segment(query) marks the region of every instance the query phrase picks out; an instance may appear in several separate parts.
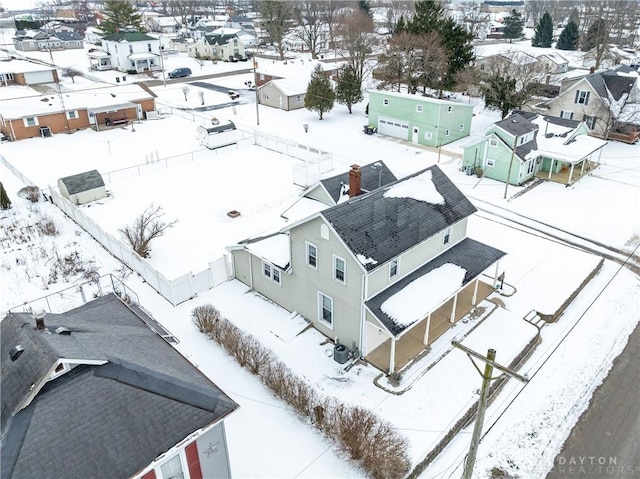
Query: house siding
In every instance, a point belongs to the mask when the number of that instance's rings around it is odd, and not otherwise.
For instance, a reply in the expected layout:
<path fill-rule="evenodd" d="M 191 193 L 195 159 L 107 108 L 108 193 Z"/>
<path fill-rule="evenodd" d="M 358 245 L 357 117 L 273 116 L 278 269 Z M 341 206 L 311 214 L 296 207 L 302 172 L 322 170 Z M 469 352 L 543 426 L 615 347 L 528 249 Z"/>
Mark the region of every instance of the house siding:
<path fill-rule="evenodd" d="M 206 478 L 229 479 L 231 476 L 228 449 L 225 434 L 224 423 L 220 422 L 196 440 L 198 457 L 201 474 L 200 478 Z M 196 479 L 191 474 L 191 479 Z"/>
<path fill-rule="evenodd" d="M 574 83 L 567 88 L 563 85 L 562 91 L 558 97 L 548 104 L 549 109 L 545 111 L 545 114 L 556 117 L 561 117 L 563 112 L 573 112 L 572 119 L 582 121 L 585 116 L 594 116 L 602 119 L 604 108 L 598 95 L 587 81 L 583 80 Z M 589 99 L 587 105 L 581 104 L 575 102 L 575 96 L 577 90 L 589 92 Z M 596 121 L 592 132 L 597 135 L 602 136 L 605 134 L 605 128 L 601 121 Z"/>
<path fill-rule="evenodd" d="M 319 331 L 331 338 L 338 337 L 341 343 L 350 348 L 354 342 L 360 348 L 360 335 L 361 301 L 355 298 L 362 298 L 362 277 L 364 273 L 360 264 L 356 261 L 329 227 L 329 239 L 322 239 L 320 229 L 325 222 L 321 217 L 298 226 L 290 230 L 292 274 L 286 277 L 287 285 L 283 287 L 282 300 L 292 304 L 285 309 L 297 311 L 311 321 Z M 318 290 L 333 299 L 333 328 L 318 320 Z M 334 254 L 346 261 L 346 280 L 344 285 L 333 278 Z M 316 271 L 306 264 L 306 241 L 318 246 L 318 264 Z"/>
<path fill-rule="evenodd" d="M 407 141 L 413 141 L 413 129 L 418 128 L 417 143 L 425 146 L 438 147 L 469 136 L 473 110 L 473 106 L 440 100 L 431 100 L 427 98 L 415 95 L 394 95 L 376 91 L 369 91 L 369 124 L 376 126 L 380 130 L 380 118 L 388 118 L 401 121 L 409 124 Z M 417 111 L 417 106 L 422 106 L 422 112 Z M 385 100 L 389 101 L 387 105 L 383 105 Z M 448 129 L 450 134 L 445 134 Z M 447 110 L 451 107 L 451 111 Z"/>
<path fill-rule="evenodd" d="M 389 278 L 389 261 L 369 273 L 367 284 L 367 292 L 366 297 L 369 299 L 415 270 L 421 266 L 427 263 L 466 237 L 467 223 L 466 218 L 451 226 L 451 228 L 448 245 L 443 244 L 445 231 L 441 231 L 421 243 L 406 251 L 399 256 L 398 274 L 392 278 Z"/>

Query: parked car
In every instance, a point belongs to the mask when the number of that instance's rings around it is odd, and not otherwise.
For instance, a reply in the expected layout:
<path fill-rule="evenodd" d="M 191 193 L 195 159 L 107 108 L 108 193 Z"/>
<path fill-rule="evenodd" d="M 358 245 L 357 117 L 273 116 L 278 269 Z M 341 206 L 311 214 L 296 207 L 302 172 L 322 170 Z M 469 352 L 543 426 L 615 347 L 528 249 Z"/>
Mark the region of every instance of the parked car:
<path fill-rule="evenodd" d="M 189 68 L 177 68 L 172 71 L 168 73 L 168 77 L 171 78 L 179 78 L 191 76 L 192 72 Z"/>
<path fill-rule="evenodd" d="M 239 93 L 233 90 L 229 90 L 228 93 L 228 94 L 232 100 L 234 100 L 240 97 Z"/>

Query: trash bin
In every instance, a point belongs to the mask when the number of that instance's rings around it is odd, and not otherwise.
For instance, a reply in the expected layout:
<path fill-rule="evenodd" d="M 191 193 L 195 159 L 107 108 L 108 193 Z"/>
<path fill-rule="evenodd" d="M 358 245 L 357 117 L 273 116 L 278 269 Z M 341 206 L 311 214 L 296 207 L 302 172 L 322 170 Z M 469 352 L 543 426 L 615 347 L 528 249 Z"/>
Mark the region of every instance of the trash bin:
<path fill-rule="evenodd" d="M 118 76 L 119 77 L 115 77 L 116 83 L 120 83 L 120 77 Z"/>

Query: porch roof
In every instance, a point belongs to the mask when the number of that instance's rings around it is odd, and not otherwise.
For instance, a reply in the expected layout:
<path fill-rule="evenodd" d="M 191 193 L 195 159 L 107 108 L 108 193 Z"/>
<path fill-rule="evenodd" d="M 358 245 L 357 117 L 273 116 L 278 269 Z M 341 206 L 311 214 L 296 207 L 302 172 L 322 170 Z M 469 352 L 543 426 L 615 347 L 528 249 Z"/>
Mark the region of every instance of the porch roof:
<path fill-rule="evenodd" d="M 134 60 L 141 60 L 158 58 L 160 56 L 159 55 L 152 53 L 146 52 L 142 52 L 144 53 L 134 53 L 129 55 L 127 59 Z"/>
<path fill-rule="evenodd" d="M 425 307 L 415 311 L 415 317 L 410 321 L 399 321 L 383 311 L 382 305 L 393 296 L 401 292 L 416 280 L 423 278 L 438 268 L 448 264 L 457 266 L 465 272 L 458 290 L 462 289 L 470 283 L 484 271 L 507 253 L 467 237 L 461 242 L 372 298 L 364 303 L 371 312 L 394 336 L 398 336 L 432 312 L 429 307 L 430 303 L 435 310 L 442 302 L 446 301 L 448 297 L 435 298 L 433 301 L 425 300 Z"/>
<path fill-rule="evenodd" d="M 115 104 L 104 106 L 92 108 L 88 108 L 87 111 L 91 114 L 95 114 L 107 112 L 113 112 L 125 109 L 132 108 L 136 108 L 136 103 L 129 102 L 125 103 Z"/>

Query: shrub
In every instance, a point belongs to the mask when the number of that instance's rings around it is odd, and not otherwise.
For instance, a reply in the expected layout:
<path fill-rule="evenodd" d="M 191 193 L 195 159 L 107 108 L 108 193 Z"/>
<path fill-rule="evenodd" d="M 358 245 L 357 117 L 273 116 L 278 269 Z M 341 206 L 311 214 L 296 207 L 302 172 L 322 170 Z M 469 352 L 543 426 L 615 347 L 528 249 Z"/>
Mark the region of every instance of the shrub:
<path fill-rule="evenodd" d="M 53 219 L 45 215 L 43 215 L 41 220 L 37 224 L 37 228 L 40 233 L 46 236 L 57 236 L 58 232 L 57 228 Z"/>
<path fill-rule="evenodd" d="M 203 305 L 195 308 L 192 312 L 192 320 L 200 332 L 209 335 L 214 330 L 216 322 L 220 320 L 221 315 L 218 309 L 211 305 Z"/>
<path fill-rule="evenodd" d="M 144 258 L 148 258 L 150 254 L 150 243 L 153 239 L 161 236 L 170 228 L 176 224 L 177 220 L 167 223 L 161 219 L 164 214 L 161 206 L 155 207 L 151 204 L 145 211 L 138 216 L 132 225 L 129 225 L 119 230 L 137 254 Z"/>
<path fill-rule="evenodd" d="M 41 195 L 40 189 L 36 186 L 26 186 L 18 191 L 18 195 L 19 197 L 27 199 L 33 203 L 39 202 Z"/>

